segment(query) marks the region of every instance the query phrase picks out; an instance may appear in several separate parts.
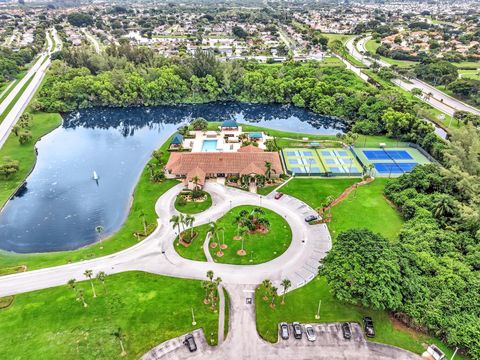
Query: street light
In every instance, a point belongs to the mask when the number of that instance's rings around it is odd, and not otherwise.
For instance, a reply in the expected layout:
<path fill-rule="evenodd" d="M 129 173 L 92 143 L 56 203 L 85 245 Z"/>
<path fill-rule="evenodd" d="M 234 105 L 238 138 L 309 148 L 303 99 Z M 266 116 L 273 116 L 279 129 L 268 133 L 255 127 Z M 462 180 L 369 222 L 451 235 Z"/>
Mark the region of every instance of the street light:
<path fill-rule="evenodd" d="M 191 308 L 192 318 L 192 325 L 195 326 L 197 324 L 195 320 L 194 312 L 193 308 Z"/>
<path fill-rule="evenodd" d="M 320 319 L 320 315 L 321 301 L 323 300 L 319 300 L 319 302 L 316 315 L 315 314 L 315 319 L 318 319 L 316 320 Z"/>

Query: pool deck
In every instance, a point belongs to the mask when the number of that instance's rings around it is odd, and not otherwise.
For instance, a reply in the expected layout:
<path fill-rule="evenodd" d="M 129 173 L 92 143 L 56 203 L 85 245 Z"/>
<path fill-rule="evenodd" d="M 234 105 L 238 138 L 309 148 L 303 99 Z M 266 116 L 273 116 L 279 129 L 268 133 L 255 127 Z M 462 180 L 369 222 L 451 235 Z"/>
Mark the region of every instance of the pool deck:
<path fill-rule="evenodd" d="M 191 152 L 205 152 L 203 146 L 204 140 L 216 140 L 217 142 L 216 151 L 221 152 L 236 152 L 241 148 L 242 142 L 238 139 L 243 133 L 241 125 L 237 130 L 225 130 L 211 131 L 213 130 L 205 131 L 190 131 L 188 136 L 183 140 L 182 145 L 184 149 L 191 149 Z M 265 150 L 266 148 L 265 143 L 268 139 L 274 139 L 262 133 L 262 138 L 257 140 L 258 147 Z M 225 140 L 228 139 L 228 142 Z"/>

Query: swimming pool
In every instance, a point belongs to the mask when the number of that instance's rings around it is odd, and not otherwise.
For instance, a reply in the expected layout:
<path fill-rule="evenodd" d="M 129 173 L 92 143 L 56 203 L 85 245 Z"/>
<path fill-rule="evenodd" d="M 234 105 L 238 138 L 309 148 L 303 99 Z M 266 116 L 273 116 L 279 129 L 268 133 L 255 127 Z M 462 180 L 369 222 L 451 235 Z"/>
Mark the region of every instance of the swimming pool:
<path fill-rule="evenodd" d="M 217 140 L 204 140 L 202 146 L 202 152 L 217 152 Z"/>

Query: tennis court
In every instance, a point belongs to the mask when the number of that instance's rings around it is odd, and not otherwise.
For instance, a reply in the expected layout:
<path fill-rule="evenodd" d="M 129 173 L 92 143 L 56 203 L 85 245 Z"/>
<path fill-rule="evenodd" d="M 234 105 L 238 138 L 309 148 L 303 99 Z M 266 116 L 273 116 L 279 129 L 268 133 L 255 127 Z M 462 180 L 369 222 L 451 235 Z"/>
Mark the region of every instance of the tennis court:
<path fill-rule="evenodd" d="M 362 167 L 355 158 L 351 151 L 346 149 L 341 149 L 327 148 L 325 149 L 318 149 L 317 151 L 321 160 L 323 163 L 326 170 L 330 173 L 336 175 L 346 174 L 357 175 L 361 175 L 363 171 Z"/>
<path fill-rule="evenodd" d="M 282 151 L 284 156 L 287 169 L 290 173 L 300 174 L 319 175 L 325 173 L 325 169 L 322 164 L 315 150 L 311 149 L 293 148 L 289 148 Z"/>
<path fill-rule="evenodd" d="M 398 176 L 404 173 L 411 172 L 417 165 L 431 163 L 418 149 L 407 147 L 409 148 L 389 148 L 385 149 L 381 148 L 355 148 L 354 150 L 361 162 L 366 166 L 372 164 L 374 168 L 376 176 Z"/>

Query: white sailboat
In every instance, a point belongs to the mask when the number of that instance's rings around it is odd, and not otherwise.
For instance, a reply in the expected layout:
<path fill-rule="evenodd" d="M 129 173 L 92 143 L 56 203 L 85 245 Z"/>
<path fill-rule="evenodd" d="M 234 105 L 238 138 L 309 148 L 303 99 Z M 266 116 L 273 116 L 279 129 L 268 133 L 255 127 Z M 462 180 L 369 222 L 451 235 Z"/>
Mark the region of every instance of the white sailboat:
<path fill-rule="evenodd" d="M 93 180 L 96 180 L 96 182 L 99 178 L 97 173 L 95 172 L 97 171 L 93 171 Z"/>

